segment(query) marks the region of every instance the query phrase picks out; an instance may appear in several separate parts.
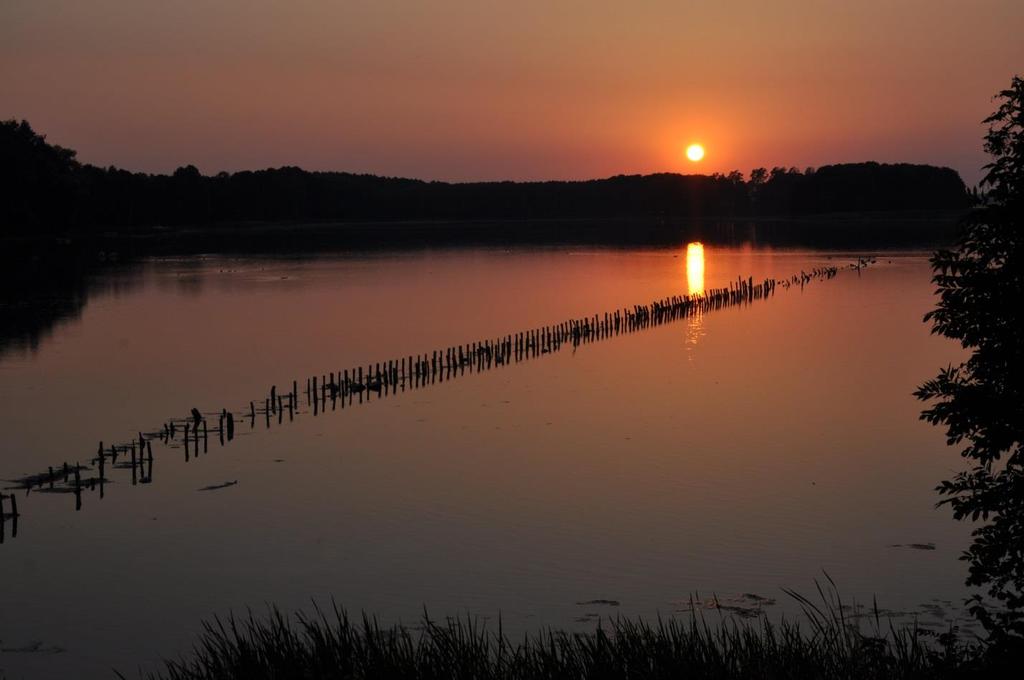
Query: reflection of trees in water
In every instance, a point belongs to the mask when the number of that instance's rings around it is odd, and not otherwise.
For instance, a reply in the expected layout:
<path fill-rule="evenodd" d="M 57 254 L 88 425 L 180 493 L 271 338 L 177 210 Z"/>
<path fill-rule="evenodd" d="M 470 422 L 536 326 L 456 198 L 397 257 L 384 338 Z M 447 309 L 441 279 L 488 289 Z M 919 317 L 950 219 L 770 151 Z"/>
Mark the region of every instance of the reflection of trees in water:
<path fill-rule="evenodd" d="M 985 205 L 965 220 L 955 248 L 937 252 L 932 259 L 939 296 L 938 306 L 925 317 L 934 322 L 934 331 L 957 340 L 972 353 L 965 363 L 947 368 L 919 388 L 917 397 L 933 402 L 921 417 L 946 428 L 949 445 L 967 444 L 960 453 L 972 466 L 937 487 L 957 519 L 981 520 L 963 557 L 969 564 L 968 585 L 986 588 L 990 603 L 975 597 L 972 608 L 999 648 L 1024 646 L 1024 304 L 1024 128 L 1024 80 L 1014 77 L 1011 88 L 1000 93 L 1001 107 L 985 122 L 991 125 L 984 148 L 994 157 L 982 185 L 988 189 Z"/>
<path fill-rule="evenodd" d="M 4 262 L 0 272 L 0 358 L 13 353 L 34 353 L 59 324 L 79 319 L 88 301 L 97 296 L 130 289 L 139 284 L 139 277 L 133 267 L 106 265 L 102 268 L 94 256 L 48 256 L 40 258 Z"/>
<path fill-rule="evenodd" d="M 71 282 L 66 286 L 52 286 L 47 283 L 45 292 L 18 290 L 17 284 L 22 282 L 4 283 L 5 292 L 0 295 L 0 315 L 4 319 L 0 329 L 0 358 L 9 353 L 36 352 L 43 337 L 49 336 L 57 322 L 74 320 L 80 317 L 88 296 L 83 282 Z"/>

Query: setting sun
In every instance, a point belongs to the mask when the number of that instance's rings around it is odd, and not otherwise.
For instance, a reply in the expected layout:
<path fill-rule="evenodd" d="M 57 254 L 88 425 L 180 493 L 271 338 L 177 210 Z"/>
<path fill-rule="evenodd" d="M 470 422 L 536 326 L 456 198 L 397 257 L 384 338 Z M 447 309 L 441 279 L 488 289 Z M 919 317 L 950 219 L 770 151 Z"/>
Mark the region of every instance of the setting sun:
<path fill-rule="evenodd" d="M 705 151 L 702 145 L 694 143 L 688 146 L 686 150 L 686 155 L 689 160 L 695 162 L 700 161 L 705 156 Z"/>

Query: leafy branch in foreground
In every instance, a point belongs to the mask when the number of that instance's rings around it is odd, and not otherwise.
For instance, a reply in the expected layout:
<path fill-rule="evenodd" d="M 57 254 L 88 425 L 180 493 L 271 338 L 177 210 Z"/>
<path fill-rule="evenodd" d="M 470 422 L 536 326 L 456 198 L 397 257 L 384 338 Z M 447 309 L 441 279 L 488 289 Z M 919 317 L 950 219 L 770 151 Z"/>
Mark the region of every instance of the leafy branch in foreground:
<path fill-rule="evenodd" d="M 1010 88 L 998 93 L 999 108 L 983 122 L 989 125 L 984 148 L 993 158 L 983 182 L 986 203 L 966 218 L 954 249 L 939 251 L 931 259 L 940 302 L 924 319 L 933 322 L 933 332 L 959 341 L 971 353 L 966 362 L 941 370 L 937 377 L 924 383 L 915 393 L 918 398 L 935 402 L 920 415 L 931 424 L 945 426 L 948 445 L 965 445 L 961 453 L 971 466 L 936 487 L 957 520 L 981 521 L 963 558 L 970 563 L 968 585 L 983 587 L 997 605 L 989 607 L 979 596 L 973 599 L 972 611 L 987 629 L 995 648 L 1024 647 L 1024 311 L 1024 83 L 1024 79 L 1014 77 Z"/>

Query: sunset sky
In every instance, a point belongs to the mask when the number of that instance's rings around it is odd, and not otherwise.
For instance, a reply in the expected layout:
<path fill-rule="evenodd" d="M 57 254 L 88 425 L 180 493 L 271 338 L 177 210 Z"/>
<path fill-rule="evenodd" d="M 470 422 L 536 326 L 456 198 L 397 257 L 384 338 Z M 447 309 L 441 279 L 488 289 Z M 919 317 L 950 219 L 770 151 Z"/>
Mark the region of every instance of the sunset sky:
<path fill-rule="evenodd" d="M 448 180 L 593 178 L 621 173 L 745 171 L 757 166 L 808 166 L 864 160 L 921 162 L 953 166 L 973 184 L 984 161 L 981 120 L 993 109 L 991 96 L 1024 69 L 1024 3 L 1019 0 L 656 2 L 485 2 L 372 2 L 228 0 L 157 2 L 142 0 L 6 0 L 0 6 L 0 118 L 25 118 L 52 142 L 76 148 L 82 161 L 162 173 L 191 162 L 207 173 L 285 165 Z M 702 142 L 708 153 L 698 164 L 687 160 L 683 150 L 692 142 Z"/>

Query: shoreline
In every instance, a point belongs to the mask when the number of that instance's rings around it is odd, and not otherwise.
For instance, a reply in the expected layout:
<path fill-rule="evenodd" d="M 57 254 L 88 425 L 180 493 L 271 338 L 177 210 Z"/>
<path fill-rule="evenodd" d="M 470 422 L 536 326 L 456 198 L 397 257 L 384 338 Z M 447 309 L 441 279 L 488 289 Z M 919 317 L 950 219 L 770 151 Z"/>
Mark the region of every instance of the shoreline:
<path fill-rule="evenodd" d="M 237 222 L 203 226 L 154 227 L 138 230 L 69 234 L 16 235 L 0 239 L 6 260 L 51 260 L 66 255 L 130 258 L 154 255 L 193 255 L 215 253 L 262 253 L 342 250 L 419 249 L 437 247 L 588 245 L 617 247 L 664 246 L 695 240 L 726 244 L 757 243 L 818 248 L 890 249 L 911 246 L 939 246 L 951 243 L 964 210 L 837 213 L 791 217 L 707 217 L 688 219 L 647 217 L 627 218 L 560 218 L 521 220 L 365 220 L 308 222 Z"/>

